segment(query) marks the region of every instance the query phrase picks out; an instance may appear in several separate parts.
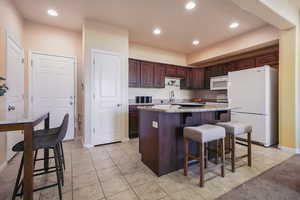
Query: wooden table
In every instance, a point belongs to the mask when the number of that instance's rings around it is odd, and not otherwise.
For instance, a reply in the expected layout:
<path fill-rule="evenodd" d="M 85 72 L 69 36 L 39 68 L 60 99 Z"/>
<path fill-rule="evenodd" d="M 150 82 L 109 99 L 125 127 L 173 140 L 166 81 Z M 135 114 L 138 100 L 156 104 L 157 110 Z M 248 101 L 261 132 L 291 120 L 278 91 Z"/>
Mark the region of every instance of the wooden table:
<path fill-rule="evenodd" d="M 14 120 L 8 120 L 10 121 L 2 120 L 0 122 L 0 132 L 4 132 L 13 131 L 20 131 L 20 130 L 24 132 L 24 180 L 23 178 L 24 184 L 24 200 L 33 200 L 33 175 L 32 177 L 33 171 L 33 141 L 32 139 L 34 127 L 41 123 L 43 120 L 44 122 L 44 127 L 45 129 L 49 129 L 49 113 L 47 113 L 35 118 L 29 118 Z M 44 163 L 46 171 L 48 168 L 48 159 L 45 159 Z M 45 158 L 49 158 L 49 151 L 47 150 L 43 153 L 45 153 Z"/>

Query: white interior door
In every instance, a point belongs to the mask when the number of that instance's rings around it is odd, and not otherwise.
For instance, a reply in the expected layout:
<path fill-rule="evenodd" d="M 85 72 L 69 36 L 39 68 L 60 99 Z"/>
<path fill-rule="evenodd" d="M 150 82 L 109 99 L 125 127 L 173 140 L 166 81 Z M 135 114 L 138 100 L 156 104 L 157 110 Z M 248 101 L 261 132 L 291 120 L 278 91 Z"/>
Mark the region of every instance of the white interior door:
<path fill-rule="evenodd" d="M 46 112 L 50 112 L 50 128 L 58 127 L 62 122 L 63 118 L 66 113 L 69 113 L 69 125 L 67 133 L 65 140 L 74 139 L 75 125 L 74 121 L 75 117 L 75 58 L 41 54 L 36 53 L 32 53 L 31 58 L 32 62 L 31 63 L 32 76 L 31 89 L 31 112 L 33 116 L 37 116 Z"/>
<path fill-rule="evenodd" d="M 24 69 L 23 50 L 9 35 L 7 38 L 6 61 L 6 77 L 7 81 L 6 82 L 9 89 L 6 95 L 6 111 L 7 119 L 13 120 L 24 117 Z M 14 131 L 16 132 L 11 132 L 7 133 L 7 160 L 9 160 L 16 154 L 12 150 L 12 148 L 15 144 L 23 139 L 23 135 L 18 131 Z"/>
<path fill-rule="evenodd" d="M 119 55 L 109 54 L 111 53 L 99 52 L 93 51 L 92 55 L 93 63 L 92 75 L 93 77 L 92 91 L 93 95 L 93 102 L 91 114 L 92 117 L 93 145 L 104 144 L 109 143 L 116 142 L 121 140 L 122 124 L 122 103 L 121 80 L 121 60 Z"/>

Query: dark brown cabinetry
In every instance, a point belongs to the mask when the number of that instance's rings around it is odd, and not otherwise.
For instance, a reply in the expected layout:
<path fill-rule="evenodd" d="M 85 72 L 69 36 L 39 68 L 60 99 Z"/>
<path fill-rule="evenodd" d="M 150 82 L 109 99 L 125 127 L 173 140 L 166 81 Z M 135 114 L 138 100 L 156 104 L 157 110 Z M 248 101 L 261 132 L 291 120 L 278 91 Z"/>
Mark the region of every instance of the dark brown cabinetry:
<path fill-rule="evenodd" d="M 140 62 L 136 60 L 130 59 L 129 62 L 129 87 L 136 87 L 136 88 L 140 87 L 140 76 L 141 78 L 140 69 Z"/>
<path fill-rule="evenodd" d="M 165 76 L 166 70 L 164 65 L 162 64 L 156 63 L 154 67 L 154 87 L 157 88 L 164 88 L 165 86 Z"/>
<path fill-rule="evenodd" d="M 256 65 L 257 67 L 265 65 L 275 65 L 277 64 L 278 56 L 276 53 L 272 53 L 274 54 L 269 54 L 257 57 L 255 63 L 256 61 Z"/>
<path fill-rule="evenodd" d="M 197 69 L 192 69 L 192 88 L 195 89 L 204 89 L 204 68 L 195 68 Z"/>
<path fill-rule="evenodd" d="M 148 62 L 142 62 L 140 63 L 141 69 L 141 87 L 146 88 L 153 88 L 154 86 L 154 63 Z"/>
<path fill-rule="evenodd" d="M 192 89 L 192 79 L 193 81 L 192 76 L 193 76 L 192 69 L 188 68 L 186 70 L 185 78 L 183 79 L 181 79 L 180 83 L 181 89 Z"/>
<path fill-rule="evenodd" d="M 255 58 L 251 58 L 247 59 L 244 59 L 237 62 L 237 66 L 238 70 L 240 70 L 252 68 L 256 66 L 255 63 Z"/>
<path fill-rule="evenodd" d="M 177 77 L 184 78 L 186 78 L 186 74 L 187 68 L 181 67 L 177 67 L 177 69 L 176 67 L 177 70 L 176 74 L 177 72 Z"/>
<path fill-rule="evenodd" d="M 168 65 L 166 67 L 166 76 L 171 77 L 176 77 L 177 75 L 177 67 L 176 66 Z"/>
<path fill-rule="evenodd" d="M 135 138 L 139 136 L 138 132 L 139 130 L 139 122 L 138 111 L 137 106 L 130 105 L 129 108 L 129 138 Z"/>

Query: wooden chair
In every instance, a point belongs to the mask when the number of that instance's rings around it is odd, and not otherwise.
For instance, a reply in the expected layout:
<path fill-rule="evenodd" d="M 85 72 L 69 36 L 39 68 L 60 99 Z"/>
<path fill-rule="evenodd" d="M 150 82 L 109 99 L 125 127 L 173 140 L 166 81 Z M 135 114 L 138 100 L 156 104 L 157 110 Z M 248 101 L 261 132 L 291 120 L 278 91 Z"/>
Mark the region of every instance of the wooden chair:
<path fill-rule="evenodd" d="M 221 127 L 213 125 L 206 124 L 201 126 L 193 127 L 185 127 L 184 130 L 184 148 L 185 152 L 184 165 L 184 175 L 187 176 L 189 158 L 192 158 L 193 160 L 197 160 L 199 161 L 200 169 L 200 187 L 204 187 L 204 169 L 206 166 L 207 155 L 205 146 L 208 142 L 215 141 L 220 141 L 220 145 L 216 148 L 220 148 L 221 156 L 221 163 L 210 169 L 206 169 L 209 171 L 215 170 L 217 168 L 221 168 L 221 176 L 225 178 L 225 129 Z M 189 154 L 189 141 L 191 140 L 197 142 L 199 145 L 199 153 L 198 157 L 193 155 Z"/>

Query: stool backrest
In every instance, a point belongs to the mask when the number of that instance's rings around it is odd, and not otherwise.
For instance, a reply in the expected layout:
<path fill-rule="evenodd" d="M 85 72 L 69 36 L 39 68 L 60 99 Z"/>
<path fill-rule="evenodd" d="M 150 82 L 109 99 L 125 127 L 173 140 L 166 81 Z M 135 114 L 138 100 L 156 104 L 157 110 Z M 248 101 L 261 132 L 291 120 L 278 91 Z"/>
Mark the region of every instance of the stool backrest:
<path fill-rule="evenodd" d="M 69 114 L 65 114 L 64 119 L 63 117 L 63 121 L 59 129 L 58 136 L 58 140 L 61 141 L 65 138 L 68 128 L 69 116 Z"/>

